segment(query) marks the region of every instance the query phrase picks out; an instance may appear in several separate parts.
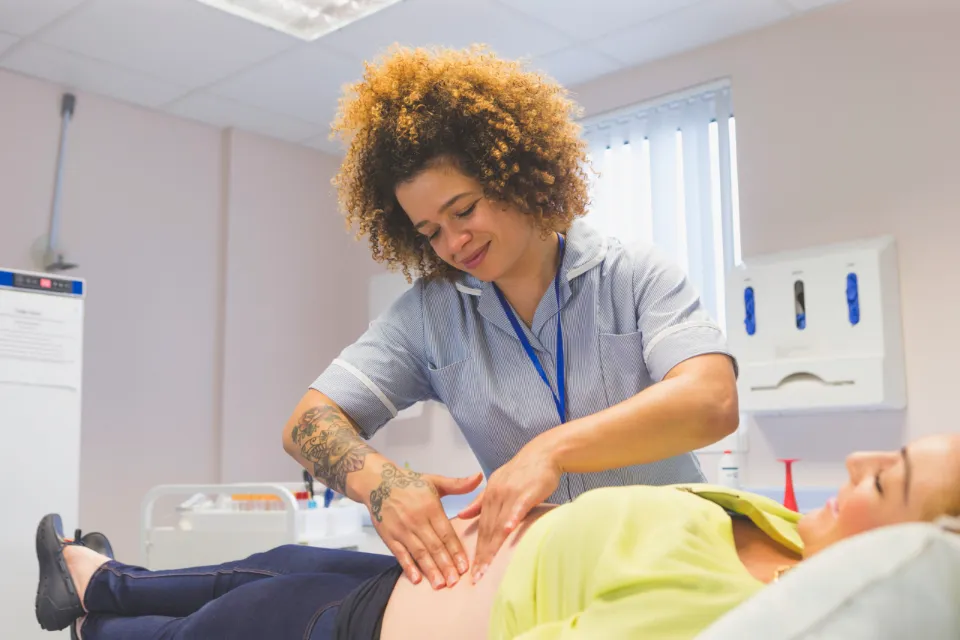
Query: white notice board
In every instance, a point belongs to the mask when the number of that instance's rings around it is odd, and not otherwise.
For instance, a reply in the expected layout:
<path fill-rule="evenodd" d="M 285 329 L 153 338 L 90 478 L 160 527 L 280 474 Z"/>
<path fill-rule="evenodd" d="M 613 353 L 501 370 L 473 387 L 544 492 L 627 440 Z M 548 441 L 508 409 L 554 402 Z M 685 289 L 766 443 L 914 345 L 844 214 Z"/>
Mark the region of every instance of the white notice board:
<path fill-rule="evenodd" d="M 35 532 L 38 521 L 46 513 L 59 513 L 70 537 L 78 519 L 83 335 L 83 281 L 0 269 L 0 481 L 7 491 L 0 533 L 0 556 L 5 564 L 0 576 L 0 620 L 4 621 L 1 636 L 23 640 L 69 637 L 69 631 L 54 635 L 41 630 L 35 619 L 34 604 L 38 573 L 35 551 Z"/>

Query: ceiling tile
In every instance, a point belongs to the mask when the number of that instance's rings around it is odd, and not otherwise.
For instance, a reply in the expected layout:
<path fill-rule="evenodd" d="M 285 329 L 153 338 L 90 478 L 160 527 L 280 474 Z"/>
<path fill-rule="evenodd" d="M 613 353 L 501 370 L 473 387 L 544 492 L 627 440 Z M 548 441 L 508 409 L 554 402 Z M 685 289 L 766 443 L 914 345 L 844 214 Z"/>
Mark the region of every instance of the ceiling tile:
<path fill-rule="evenodd" d="M 569 86 L 585 82 L 620 69 L 622 65 L 616 60 L 585 46 L 580 46 L 541 56 L 532 61 L 531 67 L 543 71 L 562 84 Z"/>
<path fill-rule="evenodd" d="M 789 5 L 799 12 L 803 12 L 832 4 L 837 4 L 841 2 L 845 2 L 848 0 L 786 0 L 787 4 Z"/>
<path fill-rule="evenodd" d="M 168 106 L 165 110 L 170 113 L 225 128 L 231 127 L 293 142 L 299 142 L 322 133 L 324 127 L 266 111 L 225 98 L 207 93 L 197 93 L 186 97 Z"/>
<path fill-rule="evenodd" d="M 18 38 L 8 33 L 0 32 L 0 55 L 12 46 L 18 41 Z"/>
<path fill-rule="evenodd" d="M 85 0 L 0 0 L 0 30 L 22 36 L 29 35 L 61 16 L 78 5 Z"/>
<path fill-rule="evenodd" d="M 592 0 L 587 8 L 583 0 L 497 0 L 502 4 L 507 5 L 517 11 L 538 19 L 572 36 L 579 41 L 587 40 L 679 10 L 702 0 Z"/>
<path fill-rule="evenodd" d="M 147 78 L 142 75 L 76 54 L 28 41 L 10 52 L 0 60 L 0 66 L 24 74 L 40 78 L 77 90 L 81 90 L 148 107 L 155 107 L 171 101 L 186 91 L 184 87 L 163 81 Z"/>
<path fill-rule="evenodd" d="M 786 5 L 776 0 L 707 0 L 702 3 L 599 39 L 591 43 L 594 48 L 621 61 L 625 64 L 636 65 L 706 45 L 740 33 L 768 25 L 792 15 Z"/>
<path fill-rule="evenodd" d="M 499 55 L 510 58 L 540 55 L 561 49 L 573 43 L 571 38 L 540 22 L 497 4 L 492 0 L 407 0 L 391 6 L 365 19 L 349 25 L 324 37 L 322 41 L 325 45 L 364 60 L 371 60 L 387 47 L 396 42 L 411 46 L 435 45 L 462 48 L 478 42 L 486 44 Z"/>
<path fill-rule="evenodd" d="M 294 46 L 301 41 L 210 7 L 194 0 L 90 0 L 91 4 L 39 36 L 46 43 L 170 81 L 192 87 L 203 86 Z"/>
<path fill-rule="evenodd" d="M 268 61 L 209 88 L 210 92 L 270 111 L 293 116 L 305 121 L 328 126 L 334 117 L 342 85 L 361 77 L 363 69 L 360 61 L 323 47 L 316 42 L 276 56 Z"/>

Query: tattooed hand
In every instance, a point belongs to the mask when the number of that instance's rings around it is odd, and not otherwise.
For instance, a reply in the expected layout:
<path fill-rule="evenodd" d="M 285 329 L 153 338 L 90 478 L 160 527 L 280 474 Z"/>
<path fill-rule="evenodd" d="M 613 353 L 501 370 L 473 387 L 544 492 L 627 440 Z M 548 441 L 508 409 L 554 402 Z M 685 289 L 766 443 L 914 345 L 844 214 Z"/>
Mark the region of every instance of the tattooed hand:
<path fill-rule="evenodd" d="M 456 479 L 439 476 L 422 475 L 387 462 L 382 467 L 379 485 L 370 493 L 369 506 L 375 527 L 383 540 L 400 562 L 409 579 L 416 584 L 420 581 L 420 570 L 426 575 L 435 589 L 454 585 L 469 568 L 467 557 L 460 540 L 443 510 L 440 498 L 444 495 L 468 493 L 477 487 L 482 479 L 481 473 L 470 478 Z"/>
<path fill-rule="evenodd" d="M 384 501 L 390 497 L 391 487 L 402 488 L 411 487 L 428 489 L 436 496 L 438 492 L 435 487 L 422 479 L 421 474 L 407 470 L 401 470 L 391 463 L 386 463 L 381 472 L 382 483 L 371 493 L 370 502 L 371 514 L 378 522 L 382 522 L 382 509 Z"/>

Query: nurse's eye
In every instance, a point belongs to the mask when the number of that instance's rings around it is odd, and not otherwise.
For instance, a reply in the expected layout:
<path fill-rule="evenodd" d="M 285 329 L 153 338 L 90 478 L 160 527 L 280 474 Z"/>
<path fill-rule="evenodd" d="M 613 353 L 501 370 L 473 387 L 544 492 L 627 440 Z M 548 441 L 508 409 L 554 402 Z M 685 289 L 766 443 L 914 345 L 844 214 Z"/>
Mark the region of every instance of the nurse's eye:
<path fill-rule="evenodd" d="M 474 202 L 469 208 L 462 212 L 457 214 L 456 217 L 461 219 L 469 217 L 474 211 L 477 205 L 477 202 Z"/>

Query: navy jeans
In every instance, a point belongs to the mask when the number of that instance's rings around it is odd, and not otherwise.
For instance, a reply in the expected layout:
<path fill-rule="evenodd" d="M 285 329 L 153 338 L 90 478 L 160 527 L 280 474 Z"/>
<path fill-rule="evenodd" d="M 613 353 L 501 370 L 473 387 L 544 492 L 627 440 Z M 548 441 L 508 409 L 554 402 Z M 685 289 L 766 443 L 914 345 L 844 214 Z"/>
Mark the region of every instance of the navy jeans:
<path fill-rule="evenodd" d="M 152 571 L 111 561 L 102 566 L 93 576 L 84 595 L 88 615 L 80 630 L 84 640 L 212 640 L 221 638 L 235 640 L 327 640 L 332 638 L 333 624 L 341 601 L 361 583 L 398 564 L 393 556 L 293 545 L 287 545 L 235 562 L 214 566 L 162 571 Z"/>

